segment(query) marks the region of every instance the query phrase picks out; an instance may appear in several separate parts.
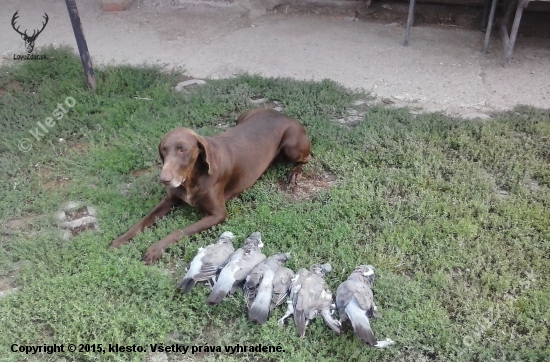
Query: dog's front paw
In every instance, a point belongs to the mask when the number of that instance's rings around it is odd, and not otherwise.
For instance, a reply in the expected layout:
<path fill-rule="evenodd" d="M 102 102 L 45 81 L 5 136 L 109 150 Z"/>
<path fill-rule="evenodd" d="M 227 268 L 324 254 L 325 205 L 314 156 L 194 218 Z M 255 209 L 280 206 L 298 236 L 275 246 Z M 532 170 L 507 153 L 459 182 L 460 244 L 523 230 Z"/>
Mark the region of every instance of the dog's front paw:
<path fill-rule="evenodd" d="M 112 242 L 109 247 L 109 248 L 114 249 L 120 248 L 123 245 L 127 243 L 129 241 L 121 236 L 112 241 Z"/>
<path fill-rule="evenodd" d="M 155 244 L 148 248 L 144 254 L 142 259 L 145 263 L 147 265 L 151 265 L 156 262 L 160 259 L 164 251 L 162 247 L 160 247 Z"/>

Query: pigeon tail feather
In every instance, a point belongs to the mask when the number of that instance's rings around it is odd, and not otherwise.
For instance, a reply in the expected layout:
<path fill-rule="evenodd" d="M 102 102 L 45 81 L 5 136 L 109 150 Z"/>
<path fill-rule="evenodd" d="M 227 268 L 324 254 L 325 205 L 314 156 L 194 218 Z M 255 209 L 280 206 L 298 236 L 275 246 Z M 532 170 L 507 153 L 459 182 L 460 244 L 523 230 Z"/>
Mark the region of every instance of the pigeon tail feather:
<path fill-rule="evenodd" d="M 305 335 L 306 323 L 306 318 L 305 314 L 303 310 L 295 310 L 294 313 L 294 318 L 297 330 L 299 336 L 302 337 Z"/>
<path fill-rule="evenodd" d="M 257 294 L 255 299 L 249 311 L 249 319 L 254 321 L 254 320 L 261 324 L 265 323 L 268 318 L 270 308 L 271 297 L 270 293 L 264 291 Z"/>
<path fill-rule="evenodd" d="M 219 304 L 229 293 L 233 284 L 232 280 L 226 280 L 227 278 L 223 280 L 218 279 L 218 281 L 215 285 L 208 298 L 206 303 L 209 305 Z"/>
<path fill-rule="evenodd" d="M 370 326 L 369 318 L 367 316 L 364 310 L 362 310 L 354 298 L 353 298 L 351 302 L 346 306 L 345 310 L 352 324 L 354 331 L 359 338 L 364 342 L 372 346 L 376 345 L 377 342 L 375 337 Z"/>
<path fill-rule="evenodd" d="M 183 294 L 187 294 L 193 289 L 196 284 L 196 282 L 194 279 L 190 278 L 185 278 L 187 279 L 183 279 L 178 286 L 181 288 L 183 288 Z"/>
<path fill-rule="evenodd" d="M 333 319 L 331 315 L 329 310 L 325 310 L 321 312 L 321 315 L 324 320 L 329 327 L 337 334 L 341 334 L 341 330 L 339 322 Z"/>
<path fill-rule="evenodd" d="M 212 290 L 212 291 L 208 298 L 206 302 L 209 305 L 214 305 L 218 304 L 226 297 L 229 292 L 229 290 L 220 290 L 219 287 L 216 291 L 216 289 Z"/>

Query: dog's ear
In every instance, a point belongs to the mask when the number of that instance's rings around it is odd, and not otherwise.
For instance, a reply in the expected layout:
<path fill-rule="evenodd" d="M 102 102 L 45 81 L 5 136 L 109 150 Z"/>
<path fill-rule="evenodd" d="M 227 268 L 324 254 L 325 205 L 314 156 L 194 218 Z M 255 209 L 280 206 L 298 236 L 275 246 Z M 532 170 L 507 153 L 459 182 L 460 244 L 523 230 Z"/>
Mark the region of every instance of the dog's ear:
<path fill-rule="evenodd" d="M 158 150 L 159 156 L 163 164 L 164 164 L 164 157 L 160 149 L 161 147 L 162 141 L 161 141 L 158 146 Z"/>
<path fill-rule="evenodd" d="M 214 170 L 212 169 L 216 166 L 214 166 L 213 159 L 209 144 L 208 143 L 202 136 L 196 134 L 197 142 L 200 153 L 200 155 L 207 166 L 208 170 L 208 174 L 210 175 L 214 174 Z"/>

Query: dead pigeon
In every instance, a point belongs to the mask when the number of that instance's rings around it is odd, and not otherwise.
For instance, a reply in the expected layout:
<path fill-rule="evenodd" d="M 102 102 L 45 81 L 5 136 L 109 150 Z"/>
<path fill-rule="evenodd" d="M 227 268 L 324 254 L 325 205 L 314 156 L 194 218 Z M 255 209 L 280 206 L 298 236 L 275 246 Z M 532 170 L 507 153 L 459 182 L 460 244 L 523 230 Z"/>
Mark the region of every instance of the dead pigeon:
<path fill-rule="evenodd" d="M 256 266 L 247 278 L 243 288 L 246 305 L 249 310 L 248 316 L 250 320 L 256 321 L 260 324 L 264 323 L 268 320 L 269 311 L 280 305 L 288 293 L 291 279 L 295 274 L 289 269 L 282 267 L 282 264 L 290 259 L 290 253 L 278 253 L 271 256 Z M 272 294 L 277 284 L 278 297 L 272 303 Z M 288 271 L 293 274 L 290 275 Z"/>
<path fill-rule="evenodd" d="M 229 294 L 233 294 L 236 290 L 238 285 L 243 282 L 257 264 L 263 261 L 267 257 L 261 251 L 263 244 L 261 240 L 261 234 L 258 232 L 254 232 L 246 239 L 244 245 L 231 254 L 227 263 L 221 271 L 217 281 L 214 286 L 207 300 L 207 305 L 214 305 L 219 303 Z"/>
<path fill-rule="evenodd" d="M 378 348 L 382 348 L 395 343 L 389 339 L 377 342 L 370 326 L 369 318 L 381 316 L 375 304 L 372 290 L 375 274 L 375 268 L 370 265 L 360 265 L 351 274 L 348 279 L 339 285 L 336 292 L 336 306 L 337 306 L 341 324 L 345 322 L 349 319 L 356 335 L 365 343 Z"/>
<path fill-rule="evenodd" d="M 338 334 L 341 334 L 340 323 L 332 318 L 331 313 L 332 295 L 324 279 L 324 275 L 332 270 L 330 264 L 313 264 L 309 271 L 306 269 L 300 269 L 297 274 L 292 280 L 290 299 L 287 303 L 288 307 L 286 313 L 278 322 L 281 326 L 285 320 L 293 314 L 299 337 L 304 337 L 306 328 L 310 321 L 320 314 L 329 327 Z"/>
<path fill-rule="evenodd" d="M 270 310 L 272 310 L 279 306 L 283 304 L 288 295 L 289 295 L 292 283 L 292 279 L 295 275 L 293 271 L 286 267 L 280 267 L 276 273 L 273 284 L 273 293 L 271 303 Z"/>
<path fill-rule="evenodd" d="M 220 235 L 217 243 L 209 245 L 204 248 L 199 248 L 198 253 L 192 261 L 186 274 L 182 280 L 178 284 L 177 288 L 183 288 L 183 294 L 186 294 L 190 292 L 197 282 L 208 281 L 211 286 L 213 286 L 215 282 L 215 278 L 217 274 L 227 262 L 230 256 L 234 251 L 234 247 L 232 241 L 234 238 L 234 233 L 227 231 Z"/>

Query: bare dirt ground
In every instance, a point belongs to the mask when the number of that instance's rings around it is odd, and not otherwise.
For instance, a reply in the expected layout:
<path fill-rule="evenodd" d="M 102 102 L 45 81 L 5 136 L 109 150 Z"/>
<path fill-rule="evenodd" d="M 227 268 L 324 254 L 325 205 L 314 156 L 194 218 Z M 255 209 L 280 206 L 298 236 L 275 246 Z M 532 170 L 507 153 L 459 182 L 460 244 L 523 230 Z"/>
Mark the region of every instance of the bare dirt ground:
<path fill-rule="evenodd" d="M 244 73 L 273 77 L 287 77 L 318 80 L 329 78 L 347 87 L 366 91 L 397 104 L 470 117 L 496 110 L 510 109 L 519 103 L 550 109 L 550 39 L 545 30 L 537 32 L 541 37 L 518 37 L 511 66 L 502 68 L 502 44 L 495 30 L 488 55 L 480 53 L 485 34 L 477 29 L 482 8 L 468 8 L 456 15 L 452 7 L 442 5 L 429 12 L 430 5 L 420 5 L 417 24 L 412 30 L 410 47 L 402 46 L 407 4 L 374 0 L 368 11 L 364 5 L 330 8 L 314 5 L 281 5 L 265 14 L 266 7 L 272 8 L 276 3 L 242 1 L 238 2 L 179 0 L 135 0 L 127 11 L 119 12 L 104 12 L 97 1 L 77 1 L 90 53 L 95 65 L 113 62 L 130 64 L 157 63 L 183 67 L 189 75 L 202 78 L 222 78 Z M 25 54 L 23 41 L 12 29 L 10 21 L 14 12 L 19 9 L 21 28 L 39 28 L 45 11 L 49 16 L 49 23 L 36 42 L 37 47 L 54 44 L 77 48 L 64 0 L 30 0 L 23 3 L 16 0 L 2 0 L 0 7 L 0 61 L 7 62 L 16 54 Z"/>

